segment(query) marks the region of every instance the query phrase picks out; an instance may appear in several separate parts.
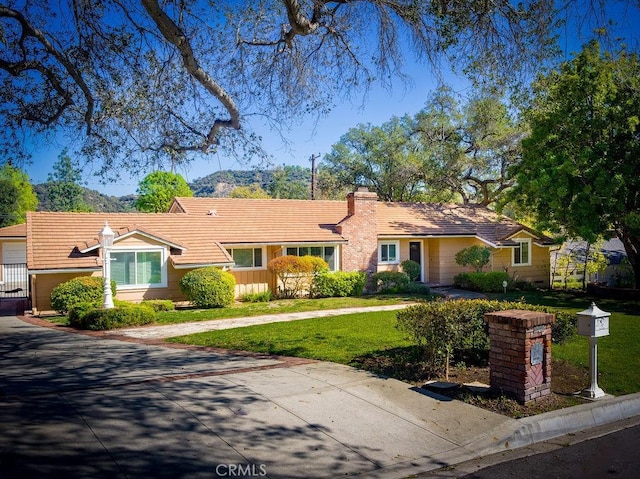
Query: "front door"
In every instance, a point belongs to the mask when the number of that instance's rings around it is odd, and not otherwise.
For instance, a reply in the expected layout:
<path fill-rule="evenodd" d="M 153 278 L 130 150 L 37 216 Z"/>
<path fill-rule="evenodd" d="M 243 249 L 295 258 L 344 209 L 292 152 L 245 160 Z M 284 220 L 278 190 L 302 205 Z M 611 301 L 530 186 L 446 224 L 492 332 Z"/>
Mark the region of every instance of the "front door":
<path fill-rule="evenodd" d="M 421 281 L 423 280 L 423 276 L 422 271 L 423 271 L 422 258 L 421 249 L 422 251 L 422 242 L 409 242 L 409 259 L 419 264 L 421 273 L 419 279 Z"/>

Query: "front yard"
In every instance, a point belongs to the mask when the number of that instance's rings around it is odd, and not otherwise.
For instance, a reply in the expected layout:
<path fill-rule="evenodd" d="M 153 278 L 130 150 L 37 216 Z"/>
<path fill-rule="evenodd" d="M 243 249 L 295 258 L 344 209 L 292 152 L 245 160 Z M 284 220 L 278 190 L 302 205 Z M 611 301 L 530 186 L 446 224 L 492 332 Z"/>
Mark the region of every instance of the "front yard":
<path fill-rule="evenodd" d="M 396 327 L 396 312 L 376 312 L 315 319 L 285 323 L 275 323 L 243 328 L 204 333 L 170 339 L 174 342 L 325 360 L 351 365 L 420 385 L 430 378 L 426 376 L 415 347 Z M 600 309 L 611 312 L 610 327 L 611 335 L 599 340 L 599 384 L 607 393 L 617 395 L 640 392 L 640 303 L 595 299 Z M 589 385 L 588 373 L 589 359 L 588 337 L 575 336 L 564 344 L 554 344 L 552 349 L 553 361 L 552 387 L 556 401 L 548 404 L 548 410 L 572 405 L 579 401 L 571 394 Z M 546 305 L 576 313 L 587 308 L 593 299 L 584 296 L 564 293 L 533 292 L 523 294 L 528 303 Z M 466 381 L 473 380 L 488 381 L 486 364 L 473 364 L 473 360 L 466 358 L 467 363 L 459 363 L 452 374 Z M 483 398 L 466 398 L 482 406 L 508 413 L 514 404 L 482 404 Z M 531 409 L 516 408 L 511 414 L 518 416 L 545 411 L 544 406 Z M 495 295 L 495 299 L 519 299 L 523 293 L 507 295 Z M 497 398 L 498 402 L 504 403 L 504 398 Z"/>

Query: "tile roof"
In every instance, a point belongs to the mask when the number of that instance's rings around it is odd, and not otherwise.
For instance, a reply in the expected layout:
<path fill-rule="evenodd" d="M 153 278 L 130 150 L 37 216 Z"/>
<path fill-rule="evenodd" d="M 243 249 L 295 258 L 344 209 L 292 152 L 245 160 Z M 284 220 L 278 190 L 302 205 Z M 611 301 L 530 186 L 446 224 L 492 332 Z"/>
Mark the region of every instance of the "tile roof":
<path fill-rule="evenodd" d="M 377 227 L 378 235 L 382 237 L 413 237 L 420 236 L 424 237 L 467 236 L 477 237 L 497 246 L 516 245 L 508 238 L 521 231 L 526 231 L 546 243 L 549 239 L 525 227 L 521 224 L 507 217 L 498 214 L 488 208 L 476 205 L 419 203 L 387 203 L 379 202 L 377 209 Z"/>
<path fill-rule="evenodd" d="M 344 240 L 334 229 L 335 225 L 347 215 L 346 201 L 338 201 L 270 199 L 198 198 L 176 197 L 173 211 L 182 211 L 193 217 L 205 228 L 211 229 L 216 240 L 222 243 L 290 243 L 312 242 L 316 243 L 343 242 Z"/>
<path fill-rule="evenodd" d="M 33 270 L 69 268 L 98 268 L 98 233 L 107 221 L 116 234 L 116 240 L 137 233 L 170 246 L 172 253 L 170 259 L 176 267 L 209 264 L 229 264 L 231 259 L 223 246 L 233 244 L 286 244 L 347 242 L 335 229 L 347 214 L 347 201 L 280 200 L 274 199 L 192 198 L 175 198 L 171 213 L 72 213 L 30 212 L 27 217 L 27 266 Z M 516 245 L 508 238 L 525 229 L 541 243 L 546 243 L 549 239 L 530 230 L 515 221 L 479 206 L 453 204 L 391 203 L 377 202 L 377 232 L 379 237 L 431 237 L 464 236 L 478 237 L 495 246 L 509 246 Z"/>
<path fill-rule="evenodd" d="M 26 238 L 26 222 L 21 224 L 15 225 L 0 228 L 0 238 Z"/>
<path fill-rule="evenodd" d="M 97 257 L 98 248 L 93 248 L 98 242 L 98 234 L 107 220 L 111 228 L 121 236 L 138 231 L 152 237 L 173 247 L 170 259 L 176 266 L 194 264 L 230 264 L 232 261 L 225 249 L 213 237 L 210 230 L 204 229 L 194 218 L 187 215 L 176 215 L 145 213 L 76 213 L 32 212 L 27 214 L 27 260 L 28 268 L 34 270 L 77 268 L 99 268 L 100 263 Z M 83 255 L 80 248 L 89 251 Z M 176 247 L 186 248 L 180 252 Z M 117 245 L 118 234 L 115 240 Z"/>

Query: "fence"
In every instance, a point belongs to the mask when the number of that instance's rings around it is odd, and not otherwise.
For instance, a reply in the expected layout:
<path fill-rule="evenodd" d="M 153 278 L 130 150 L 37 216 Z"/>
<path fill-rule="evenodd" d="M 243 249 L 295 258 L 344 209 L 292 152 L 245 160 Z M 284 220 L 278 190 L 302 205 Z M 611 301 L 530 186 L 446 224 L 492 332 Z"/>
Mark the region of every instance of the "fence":
<path fill-rule="evenodd" d="M 19 264 L 0 264 L 0 298 L 25 298 L 29 296 L 29 283 L 27 266 L 24 262 Z"/>

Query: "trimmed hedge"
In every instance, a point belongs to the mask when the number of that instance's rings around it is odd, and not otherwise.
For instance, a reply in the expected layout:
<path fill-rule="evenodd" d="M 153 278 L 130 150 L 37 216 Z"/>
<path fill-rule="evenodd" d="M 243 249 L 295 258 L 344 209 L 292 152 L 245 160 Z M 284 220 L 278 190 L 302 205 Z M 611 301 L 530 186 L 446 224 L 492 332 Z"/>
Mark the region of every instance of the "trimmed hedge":
<path fill-rule="evenodd" d="M 454 285 L 460 288 L 474 291 L 485 292 L 504 292 L 503 281 L 507 281 L 510 285 L 510 279 L 508 273 L 504 272 L 468 272 L 459 274 L 454 277 Z"/>
<path fill-rule="evenodd" d="M 371 276 L 371 282 L 374 293 L 396 293 L 405 292 L 410 282 L 409 276 L 403 272 L 384 271 L 376 273 Z"/>
<path fill-rule="evenodd" d="M 133 304 L 119 301 L 115 307 L 110 309 L 102 309 L 99 304 L 87 302 L 77 304 L 69 313 L 69 321 L 70 325 L 79 329 L 92 330 L 108 330 L 125 327 L 138 326 L 155 322 L 156 318 L 156 313 L 150 306 L 142 304 Z"/>
<path fill-rule="evenodd" d="M 323 271 L 314 277 L 313 284 L 314 297 L 337 297 L 362 296 L 366 283 L 366 274 L 361 272 L 351 272 L 337 271 L 331 272 L 327 271 Z"/>
<path fill-rule="evenodd" d="M 103 300 L 104 288 L 103 278 L 94 276 L 81 276 L 60 284 L 53 289 L 50 296 L 52 308 L 61 314 L 67 314 L 76 304 L 90 302 L 101 304 Z M 112 279 L 111 284 L 112 296 L 115 297 L 116 293 L 116 283 Z"/>
<path fill-rule="evenodd" d="M 235 277 L 230 273 L 222 270 L 216 267 L 206 267 L 193 270 L 184 275 L 179 284 L 182 292 L 192 304 L 198 307 L 203 308 L 223 307 L 232 304 L 235 298 Z"/>

